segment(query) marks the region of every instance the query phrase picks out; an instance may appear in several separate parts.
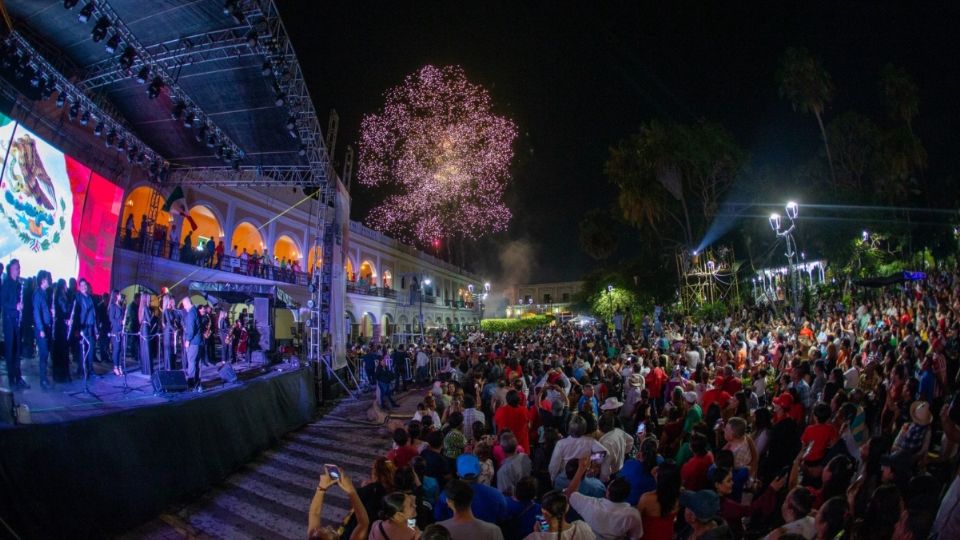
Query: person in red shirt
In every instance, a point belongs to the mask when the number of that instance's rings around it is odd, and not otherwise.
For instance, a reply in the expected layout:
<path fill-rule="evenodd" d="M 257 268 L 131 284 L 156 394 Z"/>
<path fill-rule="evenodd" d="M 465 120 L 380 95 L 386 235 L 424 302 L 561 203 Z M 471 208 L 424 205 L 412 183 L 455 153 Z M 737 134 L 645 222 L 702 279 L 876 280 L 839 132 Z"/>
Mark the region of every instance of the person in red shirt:
<path fill-rule="evenodd" d="M 727 408 L 730 402 L 732 395 L 723 390 L 724 382 L 723 377 L 716 377 L 712 388 L 703 393 L 701 406 L 705 411 L 709 409 L 710 405 L 716 402 L 722 410 Z"/>
<path fill-rule="evenodd" d="M 839 434 L 835 426 L 830 422 L 831 410 L 830 405 L 821 402 L 815 405 L 813 413 L 816 423 L 807 427 L 801 437 L 801 443 L 805 446 L 812 444 L 810 451 L 806 455 L 804 462 L 809 466 L 820 465 L 827 451 L 839 438 Z"/>
<path fill-rule="evenodd" d="M 394 433 L 393 437 L 396 447 L 387 454 L 387 458 L 395 464 L 397 468 L 401 468 L 409 464 L 413 458 L 419 455 L 418 449 L 412 444 L 406 431 L 402 428 L 397 428 Z"/>
<path fill-rule="evenodd" d="M 681 469 L 681 479 L 683 487 L 688 490 L 695 491 L 709 488 L 708 469 L 714 462 L 713 454 L 707 449 L 707 439 L 703 434 L 695 432 L 691 435 L 690 442 L 690 448 L 694 455 L 684 463 Z"/>
<path fill-rule="evenodd" d="M 519 446 L 525 449 L 529 449 L 529 430 L 530 418 L 528 409 L 520 404 L 520 394 L 515 390 L 510 390 L 506 396 L 506 400 L 507 404 L 497 409 L 494 415 L 494 422 L 496 426 L 498 435 L 503 433 L 504 430 L 509 430 L 516 436 Z"/>
<path fill-rule="evenodd" d="M 645 384 L 651 398 L 654 402 L 656 409 L 656 415 L 663 409 L 664 403 L 664 387 L 668 379 L 667 375 L 659 365 L 659 360 L 655 358 L 651 359 L 652 368 L 645 378 Z"/>

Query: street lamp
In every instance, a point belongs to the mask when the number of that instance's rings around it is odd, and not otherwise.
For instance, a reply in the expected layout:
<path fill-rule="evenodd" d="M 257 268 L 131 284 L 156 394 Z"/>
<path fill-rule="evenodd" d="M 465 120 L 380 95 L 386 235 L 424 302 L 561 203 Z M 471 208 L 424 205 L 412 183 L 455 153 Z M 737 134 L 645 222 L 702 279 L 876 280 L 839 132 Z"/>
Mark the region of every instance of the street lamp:
<path fill-rule="evenodd" d="M 786 242 L 786 251 L 785 255 L 788 259 L 791 283 L 792 300 L 794 309 L 795 322 L 799 321 L 801 311 L 799 285 L 799 279 L 797 275 L 795 241 L 793 235 L 796 225 L 795 221 L 798 217 L 799 211 L 799 207 L 796 202 L 790 201 L 785 206 L 786 215 L 790 222 L 789 227 L 785 230 L 781 230 L 782 223 L 781 216 L 776 213 L 772 213 L 769 218 L 769 223 L 778 238 L 784 238 Z"/>
<path fill-rule="evenodd" d="M 421 289 L 418 295 L 419 299 L 419 318 L 421 326 L 421 345 L 423 342 L 423 338 L 425 331 L 425 327 L 422 308 L 423 302 L 423 297 L 425 290 L 425 288 L 431 284 L 431 280 L 428 278 L 424 278 L 421 273 L 421 282 L 422 284 L 420 288 Z"/>

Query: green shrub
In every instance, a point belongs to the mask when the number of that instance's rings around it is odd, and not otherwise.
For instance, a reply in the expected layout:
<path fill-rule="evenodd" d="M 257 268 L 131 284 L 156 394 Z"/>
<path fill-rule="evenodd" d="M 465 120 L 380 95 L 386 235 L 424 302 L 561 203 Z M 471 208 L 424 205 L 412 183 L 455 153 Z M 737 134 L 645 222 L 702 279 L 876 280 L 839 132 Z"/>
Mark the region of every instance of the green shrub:
<path fill-rule="evenodd" d="M 530 317 L 526 317 L 518 319 L 486 319 L 481 322 L 481 330 L 489 332 L 513 332 L 528 329 L 536 328 L 550 324 L 553 320 L 553 317 L 548 315 L 538 315 Z"/>

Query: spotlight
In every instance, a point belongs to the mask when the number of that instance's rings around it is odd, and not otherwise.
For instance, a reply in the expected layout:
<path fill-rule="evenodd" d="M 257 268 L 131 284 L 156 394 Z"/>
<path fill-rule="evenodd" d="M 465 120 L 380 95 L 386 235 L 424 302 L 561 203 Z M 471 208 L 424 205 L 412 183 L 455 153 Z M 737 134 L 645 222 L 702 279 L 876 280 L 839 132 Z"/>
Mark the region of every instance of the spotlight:
<path fill-rule="evenodd" d="M 90 120 L 90 115 L 89 111 L 84 111 L 79 120 L 80 125 L 84 126 L 88 125 L 88 124 Z"/>
<path fill-rule="evenodd" d="M 96 125 L 93 131 L 93 132 L 96 137 L 100 137 L 102 135 L 103 131 L 103 123 L 101 122 Z"/>
<path fill-rule="evenodd" d="M 141 152 L 137 154 L 135 161 L 137 165 L 143 165 L 146 159 L 146 156 L 144 152 Z"/>
<path fill-rule="evenodd" d="M 181 101 L 177 101 L 171 111 L 171 120 L 178 120 L 183 113 L 185 108 L 185 104 Z"/>
<path fill-rule="evenodd" d="M 183 126 L 186 128 L 192 128 L 193 124 L 195 120 L 195 114 L 192 112 L 187 112 L 184 118 Z"/>
<path fill-rule="evenodd" d="M 93 3 L 89 2 L 82 8 L 78 15 L 78 21 L 81 23 L 87 23 L 94 12 L 95 7 Z"/>
<path fill-rule="evenodd" d="M 147 95 L 149 99 L 156 99 L 160 94 L 164 85 L 163 79 L 159 77 L 155 77 L 150 84 L 147 89 Z"/>
<path fill-rule="evenodd" d="M 275 105 L 279 107 L 283 106 L 285 104 L 285 100 L 286 94 L 279 90 L 279 86 L 278 88 L 277 86 L 276 93 Z"/>
<path fill-rule="evenodd" d="M 231 15 L 233 10 L 236 6 L 239 0 L 227 0 L 224 2 L 223 13 L 225 15 Z"/>
<path fill-rule="evenodd" d="M 56 107 L 61 109 L 64 105 L 66 100 L 66 95 L 62 92 L 60 92 L 56 100 Z"/>
<path fill-rule="evenodd" d="M 117 144 L 116 149 L 118 153 L 124 152 L 127 148 L 127 144 L 126 140 L 121 138 Z"/>
<path fill-rule="evenodd" d="M 291 115 L 292 116 L 288 116 L 285 126 L 287 130 L 292 132 L 296 127 L 296 121 L 295 117 Z"/>
<path fill-rule="evenodd" d="M 209 135 L 206 142 L 206 146 L 209 148 L 213 148 L 217 144 L 217 140 L 215 136 L 216 135 L 210 134 L 212 135 Z"/>
<path fill-rule="evenodd" d="M 215 157 L 218 159 L 223 159 L 225 152 L 225 147 L 224 145 L 220 145 L 215 152 Z"/>
<path fill-rule="evenodd" d="M 135 145 L 131 145 L 127 153 L 127 157 L 128 163 L 133 163 L 135 160 L 137 153 L 137 148 Z"/>
<path fill-rule="evenodd" d="M 128 46 L 124 50 L 118 62 L 122 69 L 127 70 L 131 69 L 133 65 L 134 61 L 136 57 L 136 52 L 134 48 Z"/>
<path fill-rule="evenodd" d="M 207 127 L 205 125 L 201 125 L 200 129 L 197 132 L 195 136 L 197 142 L 200 143 L 204 142 L 206 135 L 207 131 Z"/>
<path fill-rule="evenodd" d="M 106 137 L 104 142 L 106 147 L 109 148 L 113 146 L 117 137 L 116 129 L 111 129 Z"/>
<path fill-rule="evenodd" d="M 110 26 L 110 22 L 108 18 L 102 15 L 98 20 L 95 26 L 91 32 L 91 37 L 94 42 L 99 42 L 105 39 Z"/>
<path fill-rule="evenodd" d="M 258 36 L 255 30 L 251 29 L 246 35 L 247 42 L 249 47 L 253 48 L 257 46 L 258 42 Z"/>
<path fill-rule="evenodd" d="M 105 49 L 107 53 L 112 54 L 119 48 L 121 41 L 119 34 L 115 34 L 106 42 Z"/>
<path fill-rule="evenodd" d="M 79 2 L 79 0 L 64 0 L 63 5 L 66 10 L 70 10 L 76 6 Z"/>
<path fill-rule="evenodd" d="M 224 148 L 222 159 L 225 163 L 230 163 L 233 154 L 230 148 Z"/>
<path fill-rule="evenodd" d="M 38 71 L 35 71 L 33 75 L 30 79 L 30 85 L 35 88 L 39 88 L 41 84 L 42 80 L 41 75 Z"/>
<path fill-rule="evenodd" d="M 269 76 L 272 72 L 273 67 L 271 62 L 268 60 L 263 63 L 261 72 L 263 76 Z"/>
<path fill-rule="evenodd" d="M 52 86 L 45 77 L 41 82 L 42 84 L 40 88 L 40 100 L 47 100 L 52 96 L 53 90 Z"/>
<path fill-rule="evenodd" d="M 138 71 L 136 75 L 136 81 L 140 84 L 145 84 L 149 76 L 149 68 L 146 66 L 142 66 Z"/>
<path fill-rule="evenodd" d="M 299 148 L 298 153 L 301 156 L 305 156 L 307 152 L 307 146 L 305 143 L 301 143 Z"/>
<path fill-rule="evenodd" d="M 70 120 L 76 119 L 79 114 L 80 107 L 78 102 L 74 102 L 71 106 L 68 111 L 68 116 Z"/>

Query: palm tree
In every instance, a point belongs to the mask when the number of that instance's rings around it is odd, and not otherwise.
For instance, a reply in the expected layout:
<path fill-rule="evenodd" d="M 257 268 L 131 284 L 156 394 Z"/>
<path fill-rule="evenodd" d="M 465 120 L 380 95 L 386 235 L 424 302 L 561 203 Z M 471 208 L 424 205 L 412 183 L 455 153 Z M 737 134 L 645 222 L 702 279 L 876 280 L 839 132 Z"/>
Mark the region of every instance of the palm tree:
<path fill-rule="evenodd" d="M 909 132 L 912 133 L 912 122 L 919 112 L 919 91 L 917 85 L 906 70 L 892 64 L 887 64 L 881 71 L 881 89 L 884 95 L 890 116 L 895 121 L 902 122 Z"/>
<path fill-rule="evenodd" d="M 608 258 L 617 248 L 617 223 L 608 210 L 596 208 L 589 210 L 579 224 L 579 236 L 580 244 L 586 253 L 596 260 L 602 260 Z"/>
<path fill-rule="evenodd" d="M 826 105 L 832 99 L 833 87 L 830 75 L 806 49 L 801 47 L 789 47 L 783 55 L 777 75 L 780 95 L 790 101 L 794 110 L 803 113 L 812 113 L 816 118 L 823 140 L 832 180 L 836 184 L 836 177 L 826 131 L 822 116 Z"/>

